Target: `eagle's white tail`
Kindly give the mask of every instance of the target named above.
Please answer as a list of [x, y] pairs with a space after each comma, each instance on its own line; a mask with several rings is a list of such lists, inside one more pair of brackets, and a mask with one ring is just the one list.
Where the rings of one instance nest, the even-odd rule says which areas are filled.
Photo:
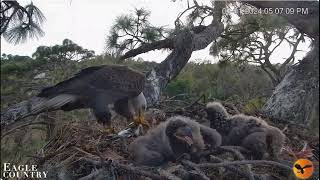
[[61, 94], [59, 95], [49, 99], [45, 99], [41, 102], [32, 107], [31, 112], [31, 114], [36, 114], [45, 111], [57, 110], [61, 108], [64, 105], [68, 103], [76, 100], [77, 99], [76, 96], [67, 94]]

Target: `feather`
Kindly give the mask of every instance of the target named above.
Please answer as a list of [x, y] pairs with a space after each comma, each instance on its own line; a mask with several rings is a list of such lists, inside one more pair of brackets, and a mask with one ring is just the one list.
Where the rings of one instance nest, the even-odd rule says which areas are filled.
[[33, 107], [32, 108], [31, 113], [33, 114], [45, 111], [50, 109], [51, 110], [55, 110], [59, 109], [64, 105], [71, 102], [75, 101], [78, 98], [75, 96], [66, 94], [62, 94], [50, 99], [47, 99], [38, 104]]
[[116, 100], [121, 99], [127, 97], [132, 97], [140, 94], [144, 88], [145, 80], [144, 74], [129, 68], [125, 66], [113, 65], [106, 65], [102, 66], [97, 66], [91, 67], [84, 69], [71, 78], [61, 82], [52, 87], [48, 87], [42, 90], [38, 95], [38, 97], [51, 97], [55, 96], [59, 94], [70, 94], [87, 97], [92, 97], [98, 93], [103, 93], [107, 91], [116, 92]]

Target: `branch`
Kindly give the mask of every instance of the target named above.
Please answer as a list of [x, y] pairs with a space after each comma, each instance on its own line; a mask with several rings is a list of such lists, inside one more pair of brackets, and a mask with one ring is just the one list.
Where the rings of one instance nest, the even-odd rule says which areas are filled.
[[193, 51], [194, 51], [206, 48], [209, 44], [215, 40], [220, 36], [224, 29], [224, 26], [222, 22], [221, 21], [222, 15], [222, 11], [225, 6], [225, 3], [220, 1], [214, 1], [214, 9], [210, 8], [213, 12], [213, 19], [211, 24], [200, 33], [195, 35], [193, 39]]
[[270, 73], [268, 69], [266, 69], [266, 68], [262, 62], [260, 61], [259, 60], [260, 64], [260, 67], [263, 68], [261, 69], [265, 71], [273, 83], [275, 85], [279, 84], [278, 83], [277, 79], [275, 78], [271, 72]]
[[[11, 15], [10, 15], [8, 19], [6, 19], [6, 21], [2, 28], [0, 29], [3, 31], [0, 31], [0, 35], [2, 35], [7, 29], [10, 22], [15, 14], [19, 9], [20, 8], [15, 8]], [[12, 6], [13, 8], [13, 5]]]
[[90, 180], [97, 179], [95, 178], [104, 172], [108, 170], [102, 168], [98, 170], [97, 170], [86, 176], [78, 179], [81, 180]]
[[160, 175], [163, 176], [169, 180], [181, 180], [183, 179], [171, 173], [170, 171], [166, 170], [160, 170], [162, 169], [158, 170]]
[[199, 175], [202, 180], [210, 180], [210, 178], [205, 175], [198, 167], [194, 165], [195, 164], [187, 160], [183, 160], [181, 163], [186, 166], [195, 170], [198, 175]]
[[280, 77], [280, 72], [276, 67], [272, 65], [270, 61], [269, 56], [267, 56], [264, 58], [265, 62], [264, 64], [275, 74], [277, 78]]
[[[1, 36], [7, 29], [10, 22], [11, 20], [12, 22], [12, 18], [18, 10], [20, 10], [24, 12], [28, 18], [28, 22], [27, 25], [30, 25], [32, 22], [32, 14], [31, 14], [23, 7], [16, 1], [10, 1], [9, 3], [13, 5], [9, 8], [12, 8], [13, 6], [14, 9], [12, 13], [8, 19], [5, 21], [7, 21], [5, 25], [3, 27], [1, 32], [0, 33]], [[0, 13], [2, 14], [5, 12], [3, 11]], [[8, 4], [8, 1], [7, 2]], [[4, 16], [5, 18], [5, 15]]]
[[182, 15], [188, 11], [194, 8], [196, 8], [196, 5], [195, 5], [191, 7], [189, 7], [179, 14], [175, 21], [175, 24], [176, 28], [179, 26], [179, 22]]
[[[7, 108], [6, 110], [2, 111], [1, 112], [1, 126], [3, 127], [7, 125], [11, 124], [21, 119], [34, 115], [39, 114], [45, 111], [35, 111], [35, 109], [33, 108], [47, 100], [43, 99], [45, 98], [33, 97], [28, 100], [24, 101], [23, 101]], [[56, 109], [51, 109], [47, 111], [52, 111]]]
[[[270, 54], [272, 54], [276, 48], [277, 48], [281, 45], [285, 38], [281, 38], [283, 39], [280, 39], [280, 41], [270, 52]], [[289, 30], [285, 32], [284, 37], [289, 31]], [[276, 41], [275, 39], [274, 41]]]
[[[120, 57], [120, 60], [122, 60], [136, 56], [140, 54], [148, 52], [153, 50], [168, 49], [174, 49], [174, 42], [175, 42], [177, 38], [170, 38], [162, 40], [161, 40], [150, 43], [145, 43], [143, 44], [139, 47], [135, 49], [130, 50]], [[191, 31], [193, 31], [200, 28], [204, 28], [204, 30], [199, 33], [193, 40], [197, 40], [193, 43], [204, 43], [204, 45], [203, 46], [197, 45], [195, 45], [193, 49], [196, 50], [202, 49], [204, 48], [212, 42], [215, 38], [219, 37], [219, 34], [221, 34], [223, 27], [222, 22], [220, 25], [220, 22], [217, 26], [217, 24], [212, 24], [206, 27], [198, 26], [191, 28]], [[210, 42], [205, 42], [206, 40]], [[210, 35], [210, 37], [207, 36]]]
[[[233, 148], [225, 146], [222, 146], [219, 148], [225, 151], [228, 151], [234, 154], [237, 158], [237, 159], [241, 160], [245, 160], [244, 156], [240, 153], [241, 152]], [[249, 180], [254, 180], [254, 178], [255, 180], [254, 175], [251, 170], [250, 166], [246, 164], [245, 167], [246, 172], [248, 175]]]
[[[164, 176], [160, 176], [151, 172], [143, 170], [140, 168], [118, 163], [117, 161], [98, 161], [90, 159], [85, 158], [82, 160], [84, 160], [94, 165], [109, 168], [107, 167], [112, 167], [119, 170], [123, 170], [127, 173], [133, 174], [141, 176], [148, 177], [155, 180], [164, 180], [168, 179], [163, 177]], [[89, 175], [83, 178], [85, 179], [89, 176], [96, 176], [106, 171], [102, 171], [98, 173], [94, 171], [94, 175]]]
[[193, 41], [193, 51], [200, 50], [206, 48], [208, 45], [219, 37], [223, 31], [224, 28], [222, 23], [220, 22], [215, 23], [211, 24], [200, 33], [199, 34], [195, 34], [192, 41]]
[[[257, 40], [253, 40], [252, 42], [254, 42], [260, 45], [260, 48], [266, 47], [265, 46], [262, 42]], [[263, 41], [264, 41], [264, 40], [263, 39]]]
[[[225, 168], [230, 171], [234, 173], [238, 174], [243, 177], [246, 178], [248, 178], [248, 180], [250, 175], [245, 172], [244, 172], [240, 169], [235, 166], [226, 166]], [[215, 161], [218, 162], [224, 162], [224, 160], [218, 157], [211, 155], [210, 154], [210, 158]], [[254, 175], [255, 180], [256, 179], [260, 179], [259, 177], [255, 177], [258, 175]]]
[[302, 33], [299, 38], [297, 40], [293, 45], [293, 47], [292, 51], [290, 55], [282, 65], [280, 66], [279, 71], [282, 72], [283, 68], [293, 59], [296, 52], [297, 52], [297, 48], [299, 44], [303, 39], [304, 37]]
[[1, 134], [1, 139], [10, 134], [16, 130], [19, 129], [32, 125], [40, 125], [38, 124], [42, 125], [46, 125], [50, 124], [49, 122], [41, 121], [37, 122], [32, 122], [28, 123], [15, 127], [14, 128], [7, 131]]
[[270, 71], [269, 73], [269, 70], [265, 67], [265, 63], [261, 61], [263, 60], [267, 61], [266, 60], [267, 57], [262, 57], [263, 55], [263, 47], [260, 47], [259, 50], [259, 56], [257, 59], [252, 53], [248, 52], [247, 52], [249, 56], [253, 58], [255, 62], [258, 62], [263, 71], [265, 71], [271, 80], [274, 85], [277, 85], [278, 83], [277, 79], [274, 76]]
[[144, 41], [140, 39], [140, 37], [136, 35], [130, 33], [125, 29], [122, 30], [128, 35], [134, 38], [136, 38], [137, 41], [141, 43], [144, 43]]
[[174, 48], [173, 41], [174, 43], [173, 39], [164, 39], [166, 40], [162, 40], [151, 43], [147, 43], [143, 44], [139, 47], [135, 49], [130, 50], [124, 54], [124, 55], [120, 57], [120, 60], [123, 60], [128, 58], [133, 57], [140, 54], [148, 52], [153, 50], [157, 50], [165, 48], [169, 49], [173, 49]]
[[[15, 5], [13, 4], [9, 5], [11, 4], [6, 4], [8, 3], [4, 1], [3, 3], [6, 5], [6, 8], [1, 10], [1, 13], [5, 13], [5, 11], [6, 11], [13, 7]], [[3, 15], [3, 17], [4, 17], [4, 16]]]

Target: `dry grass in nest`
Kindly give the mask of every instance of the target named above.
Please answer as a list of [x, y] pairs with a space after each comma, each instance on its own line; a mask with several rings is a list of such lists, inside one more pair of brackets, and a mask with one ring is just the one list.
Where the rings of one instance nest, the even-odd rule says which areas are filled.
[[[59, 127], [54, 138], [45, 145], [40, 155], [46, 164], [50, 164], [56, 166], [69, 165], [78, 161], [85, 158], [99, 160], [100, 158], [107, 159], [119, 160], [128, 158], [129, 156], [127, 149], [128, 144], [133, 140], [130, 138], [122, 139], [124, 138], [112, 139], [115, 138], [103, 132], [103, 127], [95, 122], [90, 121], [83, 121], [81, 122], [73, 122], [63, 125]], [[115, 127], [120, 128], [119, 125]]]

